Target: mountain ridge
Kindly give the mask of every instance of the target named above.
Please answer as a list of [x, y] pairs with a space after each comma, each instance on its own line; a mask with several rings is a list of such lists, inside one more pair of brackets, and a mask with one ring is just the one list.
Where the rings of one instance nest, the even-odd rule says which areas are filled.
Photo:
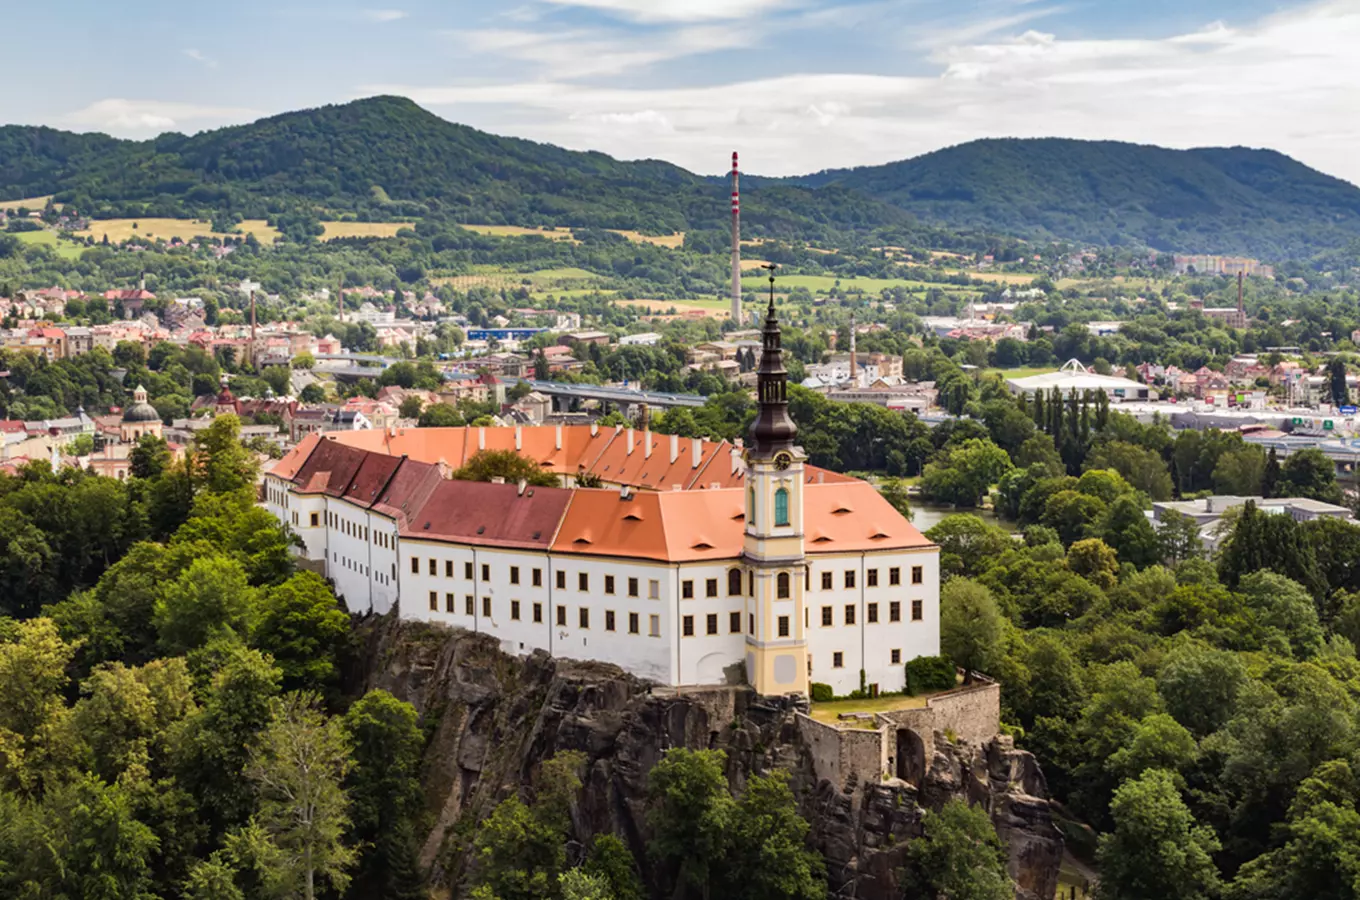
[[[575, 151], [520, 138], [498, 136], [443, 119], [406, 98], [383, 96], [273, 116], [192, 135], [170, 132], [145, 141], [125, 141], [97, 133], [76, 134], [40, 126], [0, 126], [0, 199], [55, 194], [78, 208], [109, 216], [200, 215], [276, 216], [300, 207], [352, 213], [362, 218], [431, 218], [492, 224], [592, 226], [660, 233], [724, 229], [725, 178], [697, 175], [664, 160], [619, 160], [597, 151]], [[883, 228], [968, 230], [1103, 245], [1144, 245], [1163, 251], [1253, 254], [1267, 259], [1303, 256], [1343, 245], [1360, 235], [1360, 189], [1272, 150], [1232, 147], [1175, 150], [1151, 145], [1058, 138], [988, 138], [881, 165], [827, 170], [790, 178], [746, 177], [742, 214], [753, 235], [837, 241]]]

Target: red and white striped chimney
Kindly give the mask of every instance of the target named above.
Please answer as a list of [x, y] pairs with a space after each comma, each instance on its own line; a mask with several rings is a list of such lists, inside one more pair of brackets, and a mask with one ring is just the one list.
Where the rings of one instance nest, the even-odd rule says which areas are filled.
[[732, 170], [731, 174], [732, 188], [731, 200], [732, 204], [732, 280], [731, 315], [733, 322], [740, 326], [742, 320], [740, 230], [740, 202], [738, 153], [734, 151], [732, 155]]

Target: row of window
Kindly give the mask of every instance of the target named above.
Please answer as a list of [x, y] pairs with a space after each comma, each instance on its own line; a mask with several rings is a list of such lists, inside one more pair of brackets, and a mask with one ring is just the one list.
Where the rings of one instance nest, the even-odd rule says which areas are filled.
[[[627, 615], [627, 629], [629, 634], [640, 634], [641, 614], [630, 611]], [[544, 603], [534, 601], [530, 606], [531, 621], [536, 624], [542, 624], [544, 620]], [[591, 609], [581, 606], [578, 610], [578, 627], [587, 630], [591, 627]], [[604, 610], [604, 631], [617, 632], [617, 618], [615, 610]], [[556, 626], [568, 628], [568, 607], [559, 604], [556, 608]], [[523, 605], [520, 600], [510, 600], [510, 620], [522, 621]], [[649, 636], [660, 637], [660, 616], [652, 613], [648, 618]], [[454, 593], [445, 593], [444, 598], [444, 613], [457, 614], [456, 599]], [[464, 614], [471, 617], [477, 613], [474, 595], [464, 595]], [[493, 614], [492, 597], [481, 597], [482, 617], [491, 618]], [[431, 590], [428, 595], [430, 611], [439, 612], [439, 593]]]
[[[833, 660], [832, 667], [836, 669], [844, 668], [844, 655], [843, 651], [835, 651], [832, 655]], [[898, 665], [902, 663], [902, 653], [900, 649], [895, 648], [890, 650], [890, 662], [894, 665]]]
[[[880, 622], [880, 603], [871, 602], [866, 605], [866, 621], [871, 624]], [[900, 601], [891, 601], [888, 605], [888, 622], [899, 622], [902, 618], [902, 605]], [[821, 607], [821, 624], [825, 627], [834, 626], [834, 607], [827, 605]], [[844, 608], [844, 625], [856, 625], [857, 604], [846, 604]], [[911, 603], [911, 621], [919, 621], [923, 620], [923, 601], [915, 598]]]
[[[628, 597], [640, 597], [640, 578], [630, 576], [626, 581]], [[590, 574], [580, 571], [577, 575], [577, 591], [590, 592]], [[613, 595], [617, 593], [616, 577], [612, 575], [605, 575], [603, 588], [606, 595]], [[555, 573], [555, 587], [560, 590], [567, 590], [568, 573], [560, 570]], [[660, 581], [651, 578], [648, 582], [648, 599], [659, 599]], [[521, 567], [512, 565], [509, 569], [509, 582], [512, 586], [521, 584]], [[543, 569], [536, 567], [530, 570], [532, 587], [543, 586]], [[463, 579], [474, 580], [475, 568], [473, 562], [463, 562]], [[439, 575], [438, 559], [428, 558], [427, 570], [430, 576], [435, 577]], [[444, 578], [454, 578], [455, 563], [451, 560], [444, 560]], [[485, 563], [480, 566], [481, 582], [491, 581], [490, 565]], [[420, 574], [420, 558], [413, 556], [411, 560], [411, 574]]]

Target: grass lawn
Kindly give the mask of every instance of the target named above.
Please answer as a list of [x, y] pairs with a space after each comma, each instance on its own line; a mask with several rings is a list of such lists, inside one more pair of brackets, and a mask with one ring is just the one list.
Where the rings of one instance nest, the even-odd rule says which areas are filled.
[[516, 226], [463, 224], [458, 226], [466, 230], [487, 235], [505, 237], [528, 236], [534, 235], [544, 237], [551, 240], [561, 240], [574, 241], [574, 235], [570, 229], [560, 228], [550, 231], [539, 228], [532, 228]]
[[52, 195], [9, 201], [0, 201], [0, 209], [11, 210], [16, 210], [21, 207], [26, 208], [31, 211], [40, 211], [44, 209], [49, 201], [52, 199]]
[[979, 374], [984, 375], [998, 374], [1007, 379], [1019, 378], [1042, 374], [1047, 374], [1059, 371], [1056, 367], [1018, 367], [1009, 369], [999, 368], [987, 368], [979, 370]]
[[400, 222], [387, 223], [373, 222], [353, 222], [329, 221], [322, 223], [325, 231], [320, 240], [325, 241], [337, 238], [358, 237], [369, 237], [386, 238], [395, 237], [402, 228], [415, 228], [414, 223]]
[[58, 236], [55, 231], [45, 230], [41, 231], [19, 232], [14, 234], [21, 242], [32, 245], [48, 246], [61, 258], [71, 260], [78, 260], [85, 248], [72, 242], [59, 240]]
[[1039, 275], [1031, 273], [985, 272], [955, 270], [948, 273], [956, 275], [961, 274], [965, 276], [987, 282], [997, 283], [1028, 284], [1037, 279]]
[[200, 219], [153, 218], [128, 219], [92, 220], [90, 229], [75, 233], [82, 237], [91, 236], [98, 242], [102, 242], [106, 235], [110, 243], [119, 243], [135, 237], [170, 241], [175, 238], [187, 242], [199, 237], [239, 237], [247, 233], [252, 234], [262, 243], [272, 244], [279, 238], [279, 232], [263, 220], [245, 220], [237, 226], [240, 234], [232, 235], [212, 231], [211, 221]]
[[[873, 713], [906, 709], [925, 708], [927, 696], [912, 696], [894, 695], [872, 699], [852, 700], [839, 700], [812, 703], [810, 714], [812, 718], [830, 724], [841, 724], [855, 728], [856, 720], [841, 720], [837, 717], [842, 713]], [[868, 727], [873, 727], [871, 722], [864, 724]]]

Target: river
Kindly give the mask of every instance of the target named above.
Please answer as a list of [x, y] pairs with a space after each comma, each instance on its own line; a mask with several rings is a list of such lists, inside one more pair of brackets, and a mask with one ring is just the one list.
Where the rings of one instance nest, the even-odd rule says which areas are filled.
[[1017, 532], [1020, 528], [1014, 523], [1000, 518], [990, 509], [955, 509], [951, 506], [924, 502], [914, 497], [910, 500], [913, 514], [912, 522], [919, 531], [925, 532], [947, 516], [957, 513], [973, 514], [990, 524], [995, 525], [1011, 532]]

